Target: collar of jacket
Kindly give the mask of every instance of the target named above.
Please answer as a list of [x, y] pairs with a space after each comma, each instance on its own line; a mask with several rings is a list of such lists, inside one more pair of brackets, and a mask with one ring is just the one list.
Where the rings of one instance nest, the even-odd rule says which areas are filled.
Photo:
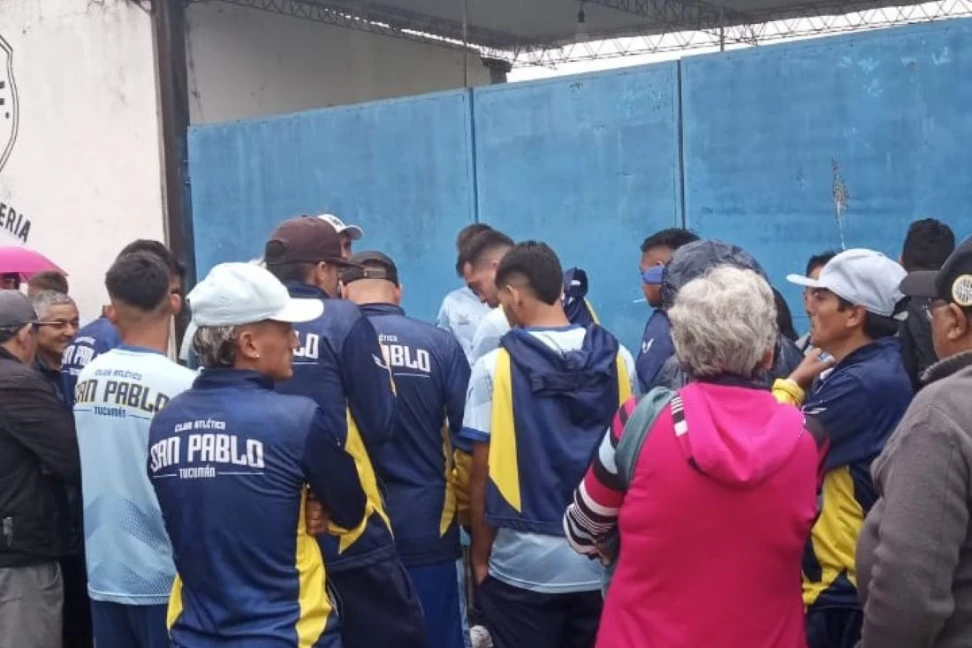
[[699, 378], [696, 382], [706, 383], [720, 386], [737, 387], [753, 389], [764, 391], [769, 391], [770, 387], [765, 381], [757, 378], [746, 378], [739, 376], [725, 373], [705, 378]]
[[193, 387], [203, 389], [215, 389], [227, 387], [233, 387], [247, 389], [258, 389], [273, 390], [274, 382], [266, 376], [255, 371], [231, 369], [204, 369], [195, 380]]
[[22, 364], [22, 361], [11, 353], [4, 347], [0, 345], [0, 358], [12, 360]]
[[875, 340], [859, 348], [848, 355], [838, 364], [836, 368], [844, 367], [869, 360], [884, 353], [892, 352], [896, 352], [900, 354], [900, 342], [897, 337], [887, 337]]
[[45, 364], [38, 353], [35, 359], [34, 366], [35, 370], [51, 380], [57, 380], [60, 375], [60, 370], [51, 368]]
[[972, 365], [972, 350], [962, 352], [940, 361], [928, 368], [922, 375], [921, 379], [923, 384], [929, 384], [947, 377], [955, 373]]
[[405, 315], [404, 310], [399, 306], [387, 303], [373, 303], [369, 304], [364, 304], [359, 306], [360, 310], [365, 316], [386, 315]]
[[327, 299], [332, 298], [324, 291], [316, 286], [300, 282], [286, 282], [285, 285], [291, 297], [298, 298], [308, 298]]

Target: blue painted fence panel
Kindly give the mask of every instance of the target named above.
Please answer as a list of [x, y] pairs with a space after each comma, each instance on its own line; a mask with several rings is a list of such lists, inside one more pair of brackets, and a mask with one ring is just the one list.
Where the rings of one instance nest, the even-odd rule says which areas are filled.
[[680, 223], [680, 173], [678, 157], [678, 120], [677, 63], [571, 78], [474, 90], [474, 121], [479, 218], [520, 240], [533, 238], [546, 241], [556, 250], [564, 267], [580, 266], [589, 272], [591, 299], [604, 325], [635, 352], [649, 310], [645, 303], [633, 303], [641, 297], [638, 268], [640, 242], [653, 231]]
[[785, 285], [784, 274], [803, 271], [808, 256], [842, 244], [834, 209], [834, 188], [843, 186], [849, 196], [843, 218], [847, 247], [871, 247], [897, 259], [909, 222], [931, 216], [949, 222], [960, 238], [970, 234], [972, 142], [972, 21], [950, 21], [942, 24], [897, 29], [686, 59], [682, 63], [685, 200], [686, 222], [705, 236], [732, 241], [746, 247], [761, 260], [798, 315], [803, 316], [799, 289]]
[[456, 232], [475, 218], [468, 91], [460, 91], [402, 100], [314, 111], [266, 119], [192, 128], [189, 139], [191, 188], [196, 256], [200, 278], [218, 262], [250, 259], [260, 255], [271, 230], [288, 216], [330, 212], [365, 229], [365, 236], [354, 249], [381, 249], [397, 260], [404, 285], [404, 306], [415, 316], [432, 321], [443, 295], [456, 285], [454, 246]]

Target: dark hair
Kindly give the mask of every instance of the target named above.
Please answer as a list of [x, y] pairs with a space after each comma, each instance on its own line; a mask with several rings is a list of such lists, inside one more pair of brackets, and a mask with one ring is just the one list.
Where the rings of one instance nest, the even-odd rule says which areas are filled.
[[[876, 340], [895, 336], [899, 332], [900, 325], [898, 321], [892, 317], [888, 317], [877, 315], [869, 311], [865, 311], [865, 317], [862, 329], [865, 336], [872, 340]], [[838, 296], [838, 311], [844, 311], [855, 306], [854, 304]], [[899, 306], [903, 305], [904, 299]]]
[[463, 263], [468, 262], [474, 265], [481, 261], [486, 254], [500, 248], [510, 248], [514, 246], [514, 241], [506, 235], [491, 228], [472, 236], [463, 248], [460, 254]]
[[162, 261], [167, 267], [172, 277], [177, 277], [181, 280], [185, 279], [186, 270], [185, 265], [175, 257], [169, 249], [162, 243], [156, 240], [142, 239], [138, 239], [126, 245], [119, 253], [118, 258], [125, 255], [137, 252], [146, 252], [154, 255]]
[[169, 296], [171, 277], [170, 270], [158, 255], [147, 251], [141, 251], [124, 254], [118, 257], [106, 273], [105, 284], [112, 301], [117, 301], [143, 312], [152, 312], [159, 308]]
[[838, 253], [832, 250], [827, 250], [827, 251], [811, 256], [807, 263], [805, 274], [808, 277], [812, 271], [817, 268], [821, 268], [831, 261]]
[[461, 229], [457, 236], [456, 243], [457, 254], [456, 269], [457, 276], [462, 277], [462, 271], [467, 259], [464, 250], [472, 238], [481, 233], [493, 230], [489, 225], [482, 223], [473, 223]]
[[67, 294], [69, 289], [68, 282], [66, 276], [60, 272], [56, 271], [48, 271], [36, 274], [31, 277], [28, 282], [28, 286], [33, 289], [39, 291], [52, 291]]
[[791, 312], [787, 303], [780, 292], [775, 288], [771, 287], [773, 294], [777, 312], [777, 318], [776, 318], [778, 329], [780, 334], [794, 342], [799, 338], [794, 326]]
[[670, 228], [656, 232], [645, 239], [640, 248], [642, 252], [646, 252], [653, 248], [660, 247], [667, 247], [674, 251], [685, 245], [699, 240], [699, 236], [693, 232], [689, 230], [681, 228]]
[[561, 264], [555, 252], [545, 243], [530, 240], [514, 245], [504, 257], [500, 264], [496, 274], [496, 286], [501, 287], [509, 283], [513, 277], [524, 277], [532, 293], [542, 302], [551, 305], [559, 302], [563, 289], [563, 273]]
[[308, 276], [315, 266], [315, 264], [309, 263], [285, 263], [283, 264], [277, 264], [267, 265], [266, 269], [272, 273], [281, 283], [303, 283], [307, 281]]
[[913, 222], [909, 227], [905, 240], [901, 257], [903, 268], [909, 272], [920, 270], [939, 270], [947, 258], [955, 250], [955, 235], [949, 226], [935, 219], [928, 218]]

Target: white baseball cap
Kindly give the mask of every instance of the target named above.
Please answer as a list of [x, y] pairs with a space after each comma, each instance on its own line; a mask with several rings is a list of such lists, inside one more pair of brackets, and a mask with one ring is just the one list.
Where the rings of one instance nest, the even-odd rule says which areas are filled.
[[786, 277], [789, 282], [806, 287], [826, 289], [847, 301], [863, 307], [868, 311], [880, 316], [893, 317], [897, 316], [898, 304], [904, 297], [899, 287], [907, 273], [898, 263], [878, 252], [866, 249], [849, 249], [837, 255], [822, 268], [818, 279], [793, 274]]
[[219, 264], [212, 269], [204, 280], [198, 283], [186, 297], [192, 312], [192, 322], [198, 326], [237, 326], [270, 320], [282, 322], [295, 323], [310, 321], [320, 316], [324, 308], [323, 301], [316, 299], [299, 299], [291, 298], [286, 287], [272, 274], [264, 268], [254, 264], [237, 262]]
[[358, 225], [350, 224], [346, 224], [339, 218], [332, 214], [321, 214], [316, 217], [329, 223], [339, 234], [344, 233], [348, 234], [351, 240], [355, 241], [360, 240], [363, 236], [363, 231]]

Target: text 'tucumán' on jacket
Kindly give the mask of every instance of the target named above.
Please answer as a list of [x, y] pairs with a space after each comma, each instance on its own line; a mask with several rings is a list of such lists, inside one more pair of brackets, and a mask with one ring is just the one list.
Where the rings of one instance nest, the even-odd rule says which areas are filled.
[[490, 526], [563, 537], [562, 516], [618, 406], [630, 396], [630, 380], [616, 339], [601, 327], [594, 325], [587, 329], [581, 350], [562, 353], [553, 349], [527, 331], [515, 329], [502, 338], [494, 377], [486, 509], [486, 519]]
[[332, 430], [312, 400], [275, 393], [272, 382], [255, 372], [219, 369], [203, 371], [191, 389], [175, 397], [155, 416], [150, 431], [148, 472], [160, 504], [178, 573], [169, 601], [168, 624], [174, 645], [208, 648], [245, 646], [255, 648], [336, 646], [339, 621], [328, 594], [325, 564], [318, 540], [306, 532], [305, 511], [308, 484], [336, 524], [349, 527], [361, 519], [366, 503], [353, 458], [344, 451], [337, 430]]
[[332, 298], [316, 287], [297, 283], [287, 283], [291, 297], [324, 299], [324, 314], [311, 322], [295, 324], [299, 346], [293, 355], [293, 379], [277, 384], [277, 392], [310, 397], [321, 408], [329, 429], [345, 430], [345, 447], [355, 460], [368, 501], [365, 517], [351, 528], [340, 530], [337, 537], [322, 537], [328, 569], [334, 572], [375, 563], [394, 554], [395, 548], [388, 515], [383, 500], [380, 485], [372, 464], [373, 453], [391, 439], [394, 428], [395, 397], [391, 375], [385, 363], [374, 327], [354, 303]]
[[407, 317], [400, 307], [389, 304], [370, 304], [361, 306], [361, 311], [370, 319], [376, 330], [385, 359], [394, 377], [397, 397], [393, 439], [373, 452], [374, 467], [382, 484], [399, 555], [404, 565], [411, 567], [457, 560], [461, 553], [456, 515], [457, 509], [455, 485], [451, 477], [453, 466], [453, 443], [461, 429], [470, 370], [461, 345], [450, 332], [427, 323]]

